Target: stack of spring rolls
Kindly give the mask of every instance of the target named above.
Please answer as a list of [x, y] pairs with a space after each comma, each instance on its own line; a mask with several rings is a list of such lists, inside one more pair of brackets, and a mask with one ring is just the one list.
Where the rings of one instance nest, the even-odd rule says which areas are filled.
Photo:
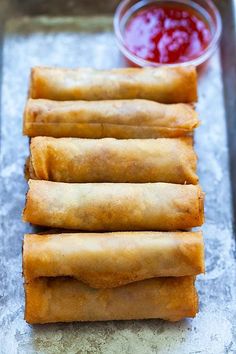
[[29, 95], [24, 114], [24, 134], [31, 138], [29, 159], [26, 164], [26, 176], [29, 180], [29, 188], [23, 213], [23, 220], [32, 224], [62, 229], [58, 234], [49, 229], [47, 234], [28, 234], [24, 236], [23, 255], [23, 269], [26, 295], [25, 318], [30, 324], [56, 322], [116, 320], [158, 318], [174, 321], [187, 317], [194, 317], [198, 311], [198, 299], [194, 283], [197, 274], [204, 272], [204, 249], [202, 233], [198, 231], [192, 232], [191, 228], [201, 226], [204, 220], [203, 194], [198, 182], [196, 171], [197, 158], [193, 148], [193, 130], [200, 124], [192, 103], [197, 100], [197, 84], [195, 68], [135, 68], [101, 71], [90, 69], [68, 69], [36, 67], [32, 69]]

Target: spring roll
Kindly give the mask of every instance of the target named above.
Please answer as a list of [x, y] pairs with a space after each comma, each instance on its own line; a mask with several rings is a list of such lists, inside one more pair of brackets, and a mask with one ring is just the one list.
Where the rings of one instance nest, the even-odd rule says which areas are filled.
[[24, 135], [32, 137], [37, 136], [69, 137], [88, 138], [99, 138], [110, 137], [122, 139], [135, 138], [177, 137], [191, 134], [195, 128], [199, 125], [198, 115], [191, 105], [181, 103], [168, 105], [142, 99], [128, 100], [86, 101], [67, 101], [63, 102], [44, 99], [29, 99], [25, 107], [23, 131]]
[[161, 277], [195, 275], [204, 272], [204, 250], [202, 234], [198, 232], [119, 232], [115, 233], [94, 233], [50, 234], [46, 235], [28, 234], [24, 236], [23, 255], [23, 260], [24, 278], [27, 283], [39, 277], [49, 277], [70, 276], [94, 288], [108, 288], [120, 286], [136, 281], [157, 277]]
[[121, 68], [109, 70], [99, 70], [88, 68], [82, 68], [70, 69], [50, 67], [36, 67], [32, 68], [29, 96], [32, 98], [44, 98], [54, 100], [98, 100], [121, 99], [132, 99], [137, 98], [153, 100], [164, 103], [193, 102], [197, 101], [197, 78], [196, 69], [192, 66], [188, 67], [181, 67], [169, 68], [165, 67], [153, 68]]
[[199, 185], [185, 185], [162, 183], [132, 184], [126, 183], [89, 183], [81, 184], [54, 182], [39, 180], [29, 180], [29, 190], [27, 195], [25, 208], [23, 214], [23, 220], [30, 223], [45, 226], [92, 231], [106, 231], [169, 230], [188, 229], [193, 227], [202, 225], [204, 219], [203, 204], [203, 194]]
[[187, 317], [194, 317], [198, 311], [198, 302], [197, 293], [194, 284], [194, 277], [167, 278], [155, 278], [133, 283], [119, 287], [108, 289], [94, 289], [73, 278], [62, 277], [54, 278], [39, 278], [29, 283], [25, 284], [26, 303], [25, 308], [25, 319], [29, 324], [41, 323], [60, 322], [83, 321], [129, 320], [134, 319], [138, 319], [159, 318], [172, 321], [177, 321]]
[[30, 152], [29, 172], [28, 174], [30, 178], [48, 180], [59, 182], [86, 182], [129, 182], [133, 183], [154, 182], [166, 182], [182, 184], [198, 184], [198, 179], [196, 172], [196, 155], [193, 149], [192, 138], [188, 137], [176, 139], [155, 139], [141, 140], [137, 139], [119, 140], [108, 138], [95, 140], [94, 139], [61, 138], [41, 137], [36, 137], [31, 139]]

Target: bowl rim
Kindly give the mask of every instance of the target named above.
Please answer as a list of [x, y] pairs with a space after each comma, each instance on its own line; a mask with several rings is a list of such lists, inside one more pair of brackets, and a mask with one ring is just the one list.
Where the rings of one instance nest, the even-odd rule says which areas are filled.
[[[164, 66], [174, 67], [179, 66], [188, 66], [192, 65], [197, 66], [204, 62], [212, 55], [216, 48], [222, 33], [222, 21], [220, 13], [218, 9], [212, 0], [205, 0], [205, 3], [212, 9], [214, 16], [216, 29], [209, 44], [200, 55], [193, 59], [184, 62], [174, 63], [163, 63], [153, 62], [139, 57], [133, 53], [126, 47], [123, 35], [122, 34], [120, 26], [120, 17], [122, 12], [125, 7], [128, 7], [132, 0], [122, 0], [116, 9], [114, 16], [113, 23], [116, 40], [118, 46], [121, 51], [130, 61], [139, 66], [144, 67], [149, 66], [153, 67]], [[183, 4], [193, 8], [197, 11], [196, 7], [202, 7], [209, 15], [209, 12], [200, 5], [193, 0], [168, 0], [168, 2]], [[138, 0], [135, 4], [140, 2], [140, 3], [144, 2], [144, 6], [150, 3], [158, 2], [163, 0]]]

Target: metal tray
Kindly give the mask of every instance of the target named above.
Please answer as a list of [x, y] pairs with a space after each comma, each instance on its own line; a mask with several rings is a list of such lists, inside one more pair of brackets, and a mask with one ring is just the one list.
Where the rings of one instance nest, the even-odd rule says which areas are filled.
[[[4, 354], [27, 353], [116, 353], [149, 353], [171, 354], [180, 353], [215, 353], [236, 353], [236, 280], [234, 227], [236, 174], [236, 163], [232, 164], [236, 154], [236, 124], [234, 115], [236, 111], [235, 93], [236, 89], [235, 64], [235, 29], [233, 21], [233, 1], [217, 2], [221, 9], [224, 23], [224, 32], [221, 47], [200, 73], [199, 84], [199, 101], [198, 108], [202, 124], [195, 134], [195, 144], [199, 159], [198, 170], [202, 187], [206, 194], [206, 222], [203, 228], [206, 247], [206, 275], [198, 277], [197, 283], [200, 299], [200, 312], [195, 319], [182, 321], [178, 323], [170, 323], [159, 320], [103, 322], [29, 326], [23, 319], [24, 301], [21, 260], [22, 237], [24, 233], [32, 231], [31, 227], [21, 221], [21, 214], [24, 204], [27, 185], [23, 176], [23, 168], [28, 152], [28, 139], [22, 136], [22, 114], [26, 98], [30, 68], [35, 65], [88, 66], [99, 68], [117, 67], [125, 64], [116, 46], [112, 29], [112, 15], [117, 1], [16, 1], [6, 1], [0, 0], [1, 13], [2, 47], [2, 101], [1, 116], [2, 124], [1, 147], [1, 215], [0, 282], [0, 352]], [[228, 167], [231, 161], [231, 175]], [[227, 140], [228, 131], [229, 150]]]

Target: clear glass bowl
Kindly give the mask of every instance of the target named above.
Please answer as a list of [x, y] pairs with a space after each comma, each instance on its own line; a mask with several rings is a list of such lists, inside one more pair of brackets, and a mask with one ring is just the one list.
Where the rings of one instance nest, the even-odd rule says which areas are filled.
[[[186, 66], [191, 65], [198, 66], [207, 60], [212, 54], [216, 48], [221, 35], [222, 27], [221, 17], [219, 11], [211, 0], [170, 0], [166, 1], [160, 0], [123, 0], [117, 8], [114, 17], [114, 29], [118, 45], [125, 57], [135, 64], [142, 67], [147, 66], [159, 66], [163, 65], [168, 66]], [[186, 62], [178, 63], [165, 64], [146, 60], [137, 56], [126, 47], [124, 39], [124, 30], [127, 23], [133, 14], [149, 4], [156, 4], [165, 4], [181, 5], [187, 7], [196, 12], [207, 22], [212, 35], [210, 43], [199, 56]]]

